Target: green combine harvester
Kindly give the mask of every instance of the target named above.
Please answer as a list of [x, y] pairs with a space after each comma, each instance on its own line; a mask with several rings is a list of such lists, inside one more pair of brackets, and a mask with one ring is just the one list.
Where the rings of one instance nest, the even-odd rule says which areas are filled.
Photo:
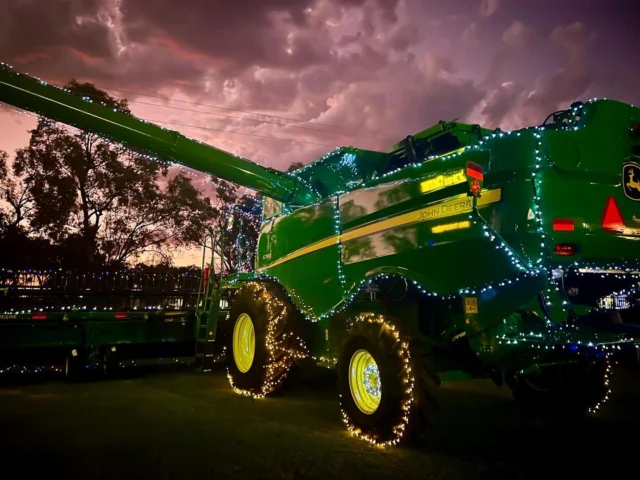
[[[530, 408], [580, 414], [597, 408], [608, 394], [609, 354], [631, 341], [639, 326], [622, 322], [617, 312], [599, 308], [599, 300], [613, 291], [636, 286], [640, 261], [640, 109], [608, 99], [574, 104], [569, 109], [551, 114], [542, 126], [506, 132], [446, 121], [401, 141], [385, 153], [343, 146], [291, 174], [273, 170], [98, 104], [4, 67], [0, 67], [0, 101], [123, 143], [135, 151], [182, 164], [254, 190], [264, 195], [263, 218], [253, 272], [220, 277], [208, 276], [197, 317], [207, 358], [215, 348], [225, 347], [230, 385], [238, 392], [258, 399], [280, 388], [291, 368], [314, 364], [337, 368], [340, 407], [349, 432], [376, 445], [399, 443], [432, 411], [435, 387], [444, 381], [482, 376], [512, 388], [515, 398]], [[229, 310], [221, 316], [221, 295], [228, 294]]]

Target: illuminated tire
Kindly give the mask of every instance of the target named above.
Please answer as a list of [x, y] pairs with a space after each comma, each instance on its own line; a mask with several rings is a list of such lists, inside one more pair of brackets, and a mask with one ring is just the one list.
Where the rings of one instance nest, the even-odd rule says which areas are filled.
[[280, 288], [275, 285], [251, 282], [241, 288], [235, 296], [230, 312], [229, 335], [227, 341], [227, 363], [228, 375], [231, 385], [238, 393], [258, 397], [264, 396], [280, 388], [289, 370], [293, 364], [293, 357], [284, 332], [290, 331], [293, 318], [299, 314]]
[[384, 445], [395, 444], [407, 438], [410, 430], [415, 426], [416, 403], [414, 398], [415, 378], [407, 342], [402, 339], [395, 327], [391, 316], [370, 316], [358, 318], [353, 324], [349, 332], [338, 362], [338, 380], [341, 410], [344, 422], [351, 433], [371, 443]]
[[603, 402], [608, 392], [607, 379], [607, 361], [603, 358], [596, 360], [571, 364], [566, 364], [543, 368], [540, 373], [523, 376], [515, 378], [510, 385], [517, 402], [528, 409], [537, 413], [568, 415], [580, 415], [596, 408]]

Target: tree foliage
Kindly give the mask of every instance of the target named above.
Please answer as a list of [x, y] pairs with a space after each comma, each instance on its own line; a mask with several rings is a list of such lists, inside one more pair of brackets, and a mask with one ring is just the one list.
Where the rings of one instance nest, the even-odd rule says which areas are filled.
[[6, 207], [0, 210], [0, 216], [2, 224], [5, 228], [16, 228], [20, 227], [24, 220], [29, 217], [33, 208], [33, 198], [30, 191], [31, 184], [18, 176], [9, 176], [8, 155], [5, 151], [0, 151], [0, 198], [6, 203]]
[[259, 211], [261, 207], [259, 198], [248, 195], [239, 198], [232, 184], [213, 177], [213, 181], [217, 186], [215, 191], [217, 202], [213, 209], [212, 220], [209, 227], [209, 233], [215, 241], [216, 267], [221, 258], [223, 272], [230, 272], [252, 268], [254, 264], [254, 258], [260, 224]]
[[288, 173], [290, 173], [303, 167], [304, 167], [304, 163], [300, 162], [292, 162], [292, 164], [288, 167], [287, 172]]
[[[80, 268], [96, 266], [103, 264], [116, 265], [130, 262], [152, 252], [168, 262], [172, 249], [198, 244], [216, 214], [209, 199], [205, 197], [183, 176], [169, 176], [167, 166], [147, 159], [118, 145], [86, 132], [74, 133], [67, 128], [42, 119], [31, 134], [28, 146], [18, 150], [10, 175], [6, 154], [0, 155], [0, 187], [3, 199], [8, 206], [3, 209], [0, 225], [6, 237], [8, 229], [28, 231], [30, 238], [38, 238], [50, 244], [60, 258], [73, 253], [74, 266]], [[130, 114], [126, 101], [114, 99], [91, 84], [72, 81], [65, 87], [76, 95], [84, 96], [125, 113]]]

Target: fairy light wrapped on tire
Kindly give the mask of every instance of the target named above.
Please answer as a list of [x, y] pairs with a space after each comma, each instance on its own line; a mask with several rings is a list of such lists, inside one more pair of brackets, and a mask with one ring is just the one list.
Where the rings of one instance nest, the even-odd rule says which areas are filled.
[[353, 322], [364, 322], [381, 325], [384, 332], [389, 333], [399, 346], [398, 353], [402, 365], [401, 382], [405, 387], [403, 398], [400, 407], [402, 414], [399, 422], [392, 427], [393, 437], [388, 440], [384, 440], [375, 435], [364, 432], [358, 427], [354, 425], [345, 410], [341, 408], [341, 416], [350, 434], [358, 438], [378, 447], [383, 447], [395, 445], [399, 443], [405, 438], [412, 413], [412, 408], [416, 401], [414, 394], [416, 380], [415, 379], [410, 352], [409, 344], [401, 338], [399, 331], [395, 326], [381, 315], [362, 314], [354, 317]]
[[[278, 299], [276, 295], [271, 294], [264, 284], [252, 281], [245, 284], [257, 297], [265, 302], [267, 317], [269, 321], [267, 325], [266, 339], [267, 357], [267, 364], [262, 366], [266, 369], [263, 383], [256, 393], [255, 391], [238, 388], [235, 384], [228, 368], [227, 374], [231, 387], [236, 393], [254, 398], [263, 398], [277, 389], [285, 379], [295, 359], [305, 358], [309, 356], [308, 350], [302, 339], [291, 332], [285, 332], [282, 336], [282, 342], [277, 340], [276, 333], [281, 322], [285, 322], [288, 314], [286, 305]], [[285, 341], [288, 345], [294, 343], [294, 347], [284, 345]], [[282, 353], [279, 359], [275, 358]]]

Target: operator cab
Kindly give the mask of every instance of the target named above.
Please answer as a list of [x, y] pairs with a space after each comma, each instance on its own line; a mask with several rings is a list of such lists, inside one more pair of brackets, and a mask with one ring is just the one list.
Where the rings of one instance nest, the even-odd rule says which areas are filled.
[[470, 125], [454, 122], [441, 121], [436, 125], [417, 134], [408, 136], [393, 146], [389, 151], [387, 163], [382, 174], [402, 168], [408, 165], [424, 161], [432, 156], [437, 156], [446, 154], [466, 146], [477, 143], [484, 136], [491, 132], [476, 125]]
[[[454, 122], [441, 122], [433, 127], [411, 136], [394, 145], [388, 152], [380, 152], [349, 147], [342, 147], [289, 174], [309, 184], [323, 198], [348, 192], [366, 186], [368, 182], [382, 177], [400, 168], [427, 160], [431, 156], [443, 155], [468, 145], [474, 144], [492, 132], [477, 125], [470, 125]], [[264, 219], [269, 218], [268, 208], [265, 203]]]
[[262, 220], [263, 222], [283, 213], [283, 203], [268, 197], [264, 197], [262, 209]]
[[323, 198], [350, 191], [362, 185], [375, 177], [378, 170], [383, 167], [386, 162], [387, 153], [358, 149], [350, 147], [341, 147], [300, 169], [294, 171], [290, 174], [305, 181]]

